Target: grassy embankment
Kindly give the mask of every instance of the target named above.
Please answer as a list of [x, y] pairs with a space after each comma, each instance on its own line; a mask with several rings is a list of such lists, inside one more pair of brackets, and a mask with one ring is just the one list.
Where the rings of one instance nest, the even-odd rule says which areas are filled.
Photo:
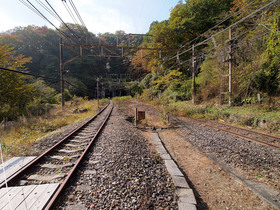
[[[155, 106], [157, 110], [161, 110], [162, 116], [162, 121], [165, 121], [168, 112], [174, 115], [188, 117], [201, 120], [217, 120], [224, 121], [232, 123], [243, 126], [249, 126], [253, 128], [259, 128], [273, 133], [280, 134], [280, 108], [277, 104], [273, 106], [270, 104], [261, 104], [259, 105], [255, 104], [251, 104], [240, 106], [232, 106], [212, 104], [206, 103], [207, 104], [194, 105], [189, 101], [182, 101], [167, 103], [162, 101], [158, 99], [154, 99], [153, 101], [141, 100], [139, 101]], [[125, 98], [118, 98], [117, 100], [122, 104], [126, 104], [125, 100], [135, 100], [127, 97]]]
[[[18, 119], [14, 124], [7, 129], [0, 128], [0, 139], [2, 147], [3, 155], [6, 158], [16, 156], [16, 155], [27, 154], [30, 149], [30, 146], [35, 142], [42, 140], [43, 138], [55, 133], [58, 132], [57, 129], [75, 122], [81, 122], [85, 118], [89, 117], [95, 114], [98, 108], [104, 105], [109, 100], [101, 100], [99, 106], [96, 100], [87, 100], [79, 99], [73, 103], [67, 102], [65, 106], [64, 111], [62, 111], [60, 106], [55, 107], [46, 115], [27, 118], [23, 116]], [[78, 112], [80, 111], [73, 112], [73, 110], [82, 110], [85, 112]]]
[[206, 104], [198, 105], [193, 105], [190, 101], [185, 102], [179, 101], [181, 102], [174, 102], [162, 107], [165, 112], [169, 112], [178, 116], [185, 116], [201, 120], [219, 120], [233, 123], [238, 125], [245, 126], [249, 126], [253, 128], [260, 128], [266, 130], [270, 132], [279, 133], [280, 131], [280, 107], [274, 107], [267, 105], [252, 105], [234, 106]]

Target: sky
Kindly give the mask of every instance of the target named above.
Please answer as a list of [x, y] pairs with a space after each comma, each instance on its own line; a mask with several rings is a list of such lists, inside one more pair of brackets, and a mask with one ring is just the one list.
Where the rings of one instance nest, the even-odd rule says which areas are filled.
[[[118, 30], [122, 30], [128, 33], [137, 33], [142, 34], [148, 32], [150, 24], [154, 21], [168, 20], [170, 13], [170, 9], [176, 5], [179, 0], [72, 0], [80, 14], [88, 29], [90, 31], [96, 34], [108, 32], [114, 33]], [[0, 9], [0, 32], [4, 32], [15, 27], [20, 26], [36, 25], [37, 26], [46, 26], [55, 29], [49, 23], [40, 17], [23, 4], [20, 0], [0, 0], [2, 3]], [[38, 3], [39, 1], [46, 3], [48, 1], [55, 9], [65, 22], [74, 23], [61, 0], [29, 0], [33, 4], [41, 10], [58, 28], [59, 22], [43, 9]], [[70, 7], [70, 3], [69, 0], [65, 0]], [[27, 0], [21, 0], [26, 2]]]

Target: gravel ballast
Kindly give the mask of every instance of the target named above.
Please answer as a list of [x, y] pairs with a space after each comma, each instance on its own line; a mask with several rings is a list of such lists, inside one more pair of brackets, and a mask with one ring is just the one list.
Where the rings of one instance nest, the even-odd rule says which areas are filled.
[[200, 148], [204, 152], [208, 154], [213, 154], [217, 159], [221, 160], [235, 168], [239, 168], [245, 171], [248, 171], [252, 176], [256, 176], [258, 178], [266, 177], [268, 183], [272, 185], [277, 190], [279, 190], [280, 166], [280, 154], [278, 150], [258, 143], [256, 143], [248, 140], [231, 134], [226, 133], [222, 131], [218, 131], [198, 124], [193, 122], [183, 122], [184, 125], [181, 129], [181, 133], [193, 144]]
[[86, 162], [77, 174], [76, 178], [72, 182], [73, 186], [69, 187], [57, 206], [59, 208], [66, 206], [66, 209], [126, 209], [178, 209], [177, 201], [177, 197], [175, 193], [175, 187], [170, 176], [167, 171], [163, 161], [153, 150], [149, 141], [143, 137], [137, 129], [133, 128], [132, 124], [126, 121], [116, 108], [115, 108], [105, 128], [97, 141]]

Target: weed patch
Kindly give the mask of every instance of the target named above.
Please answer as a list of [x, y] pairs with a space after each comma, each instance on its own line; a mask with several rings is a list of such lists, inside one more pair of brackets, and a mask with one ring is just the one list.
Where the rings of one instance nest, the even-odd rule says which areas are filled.
[[[65, 109], [62, 111], [60, 107], [57, 107], [50, 110], [48, 114], [38, 117], [28, 117], [23, 116], [15, 123], [16, 124], [5, 131], [2, 127], [0, 130], [1, 134], [0, 139], [4, 156], [6, 160], [6, 158], [18, 155], [29, 154], [32, 147], [31, 147], [34, 142], [38, 141], [54, 132], [57, 129], [70, 124], [74, 122], [81, 122], [84, 118], [92, 116], [100, 106], [103, 106], [109, 99], [101, 101], [99, 107], [96, 100], [88, 101], [90, 100], [79, 99], [79, 103], [66, 103]], [[77, 109], [86, 109], [88, 112], [78, 113], [74, 113], [70, 110]]]

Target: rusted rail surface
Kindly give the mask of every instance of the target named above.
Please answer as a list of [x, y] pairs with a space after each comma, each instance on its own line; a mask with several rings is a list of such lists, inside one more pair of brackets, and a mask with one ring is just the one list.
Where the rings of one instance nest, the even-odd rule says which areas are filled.
[[[66, 143], [77, 136], [81, 135], [85, 135], [83, 130], [88, 129], [93, 130], [90, 138], [87, 138], [86, 148], [82, 150], [77, 158], [77, 160], [73, 161], [73, 166], [67, 171], [66, 176], [60, 181], [60, 185], [48, 203], [43, 209], [49, 209], [53, 206], [60, 195], [67, 185], [70, 179], [76, 171], [79, 166], [82, 162], [85, 156], [88, 152], [91, 147], [105, 125], [109, 118], [113, 109], [113, 105], [108, 104], [103, 108], [94, 116], [77, 128], [71, 132], [61, 140], [49, 149], [36, 158], [8, 179], [7, 178], [7, 182], [2, 182], [0, 188], [6, 186], [6, 183], [10, 186], [17, 186], [20, 179], [26, 175], [34, 174], [35, 168], [46, 161], [45, 157], [47, 157], [51, 154], [59, 153], [58, 147], [59, 148], [67, 146]], [[94, 130], [92, 127], [93, 125], [96, 126], [96, 124], [92, 124], [93, 121], [99, 125]], [[108, 113], [101, 113], [108, 109], [109, 107]], [[104, 116], [100, 118], [97, 116], [101, 116], [101, 114]]]
[[98, 136], [101, 131], [106, 123], [113, 109], [113, 107], [111, 107], [111, 108], [108, 115], [107, 115], [106, 119], [105, 119], [95, 135], [91, 140], [87, 147], [84, 151], [80, 157], [76, 162], [74, 166], [68, 174], [67, 176], [54, 195], [45, 208], [47, 210], [51, 208], [55, 203], [67, 185], [67, 184], [72, 176], [73, 176], [78, 167], [82, 162], [85, 156], [88, 152], [95, 140]]
[[252, 130], [251, 130], [244, 128], [232, 125], [227, 124], [225, 123], [217, 122], [217, 124], [221, 124], [219, 125], [230, 127], [236, 129], [241, 130], [252, 133], [257, 135], [264, 136], [270, 138], [274, 140], [276, 140], [280, 142], [280, 137], [271, 135], [272, 134], [262, 133], [264, 132], [259, 132]]
[[[212, 125], [207, 123], [192, 119], [192, 121], [193, 121], [206, 126], [219, 130], [236, 135], [244, 138], [249, 139], [253, 141], [261, 143], [272, 147], [277, 148], [279, 149], [280, 147], [279, 145], [273, 144], [266, 141], [261, 140], [253, 137], [241, 134], [237, 132], [236, 132], [226, 129]], [[280, 140], [280, 138], [276, 136], [273, 136], [269, 134], [260, 133], [260, 132], [253, 131], [243, 128], [222, 123], [217, 123], [216, 121], [217, 124], [221, 124], [221, 125], [230, 127], [248, 132], [249, 132], [262, 136], [268, 137], [274, 139]]]

